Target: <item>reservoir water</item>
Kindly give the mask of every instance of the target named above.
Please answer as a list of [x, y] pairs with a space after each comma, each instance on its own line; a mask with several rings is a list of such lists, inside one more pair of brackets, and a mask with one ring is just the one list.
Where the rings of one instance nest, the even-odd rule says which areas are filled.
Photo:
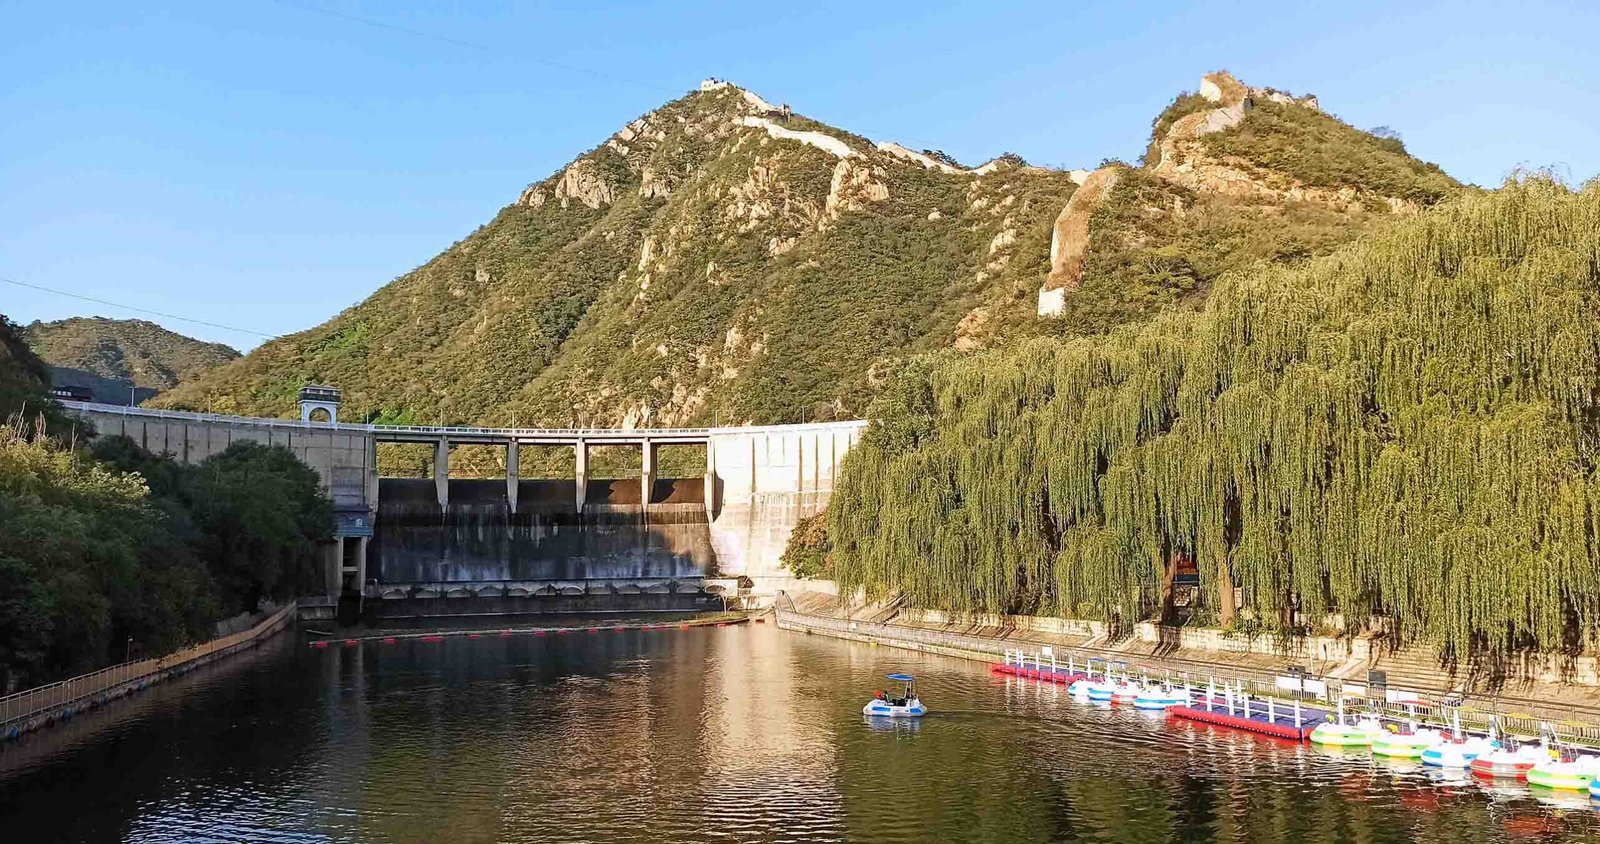
[[[0, 841], [580, 842], [1051, 841], [1142, 842], [1455, 842], [1600, 840], [1600, 820], [1587, 799], [1431, 777], [1421, 769], [1116, 710], [1074, 704], [1061, 687], [993, 676], [977, 663], [779, 631], [767, 623], [707, 628], [498, 635], [312, 648], [296, 635], [0, 749]], [[912, 670], [933, 713], [919, 723], [869, 723], [859, 708], [892, 670]]]

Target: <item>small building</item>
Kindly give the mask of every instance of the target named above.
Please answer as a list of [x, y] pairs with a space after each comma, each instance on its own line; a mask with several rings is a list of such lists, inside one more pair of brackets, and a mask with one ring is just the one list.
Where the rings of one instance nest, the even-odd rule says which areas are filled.
[[309, 384], [301, 388], [299, 395], [299, 402], [302, 421], [309, 422], [338, 423], [338, 409], [343, 395], [338, 388], [326, 385]]
[[86, 387], [74, 385], [60, 385], [50, 388], [50, 394], [55, 398], [68, 401], [89, 402], [95, 400], [92, 391]]

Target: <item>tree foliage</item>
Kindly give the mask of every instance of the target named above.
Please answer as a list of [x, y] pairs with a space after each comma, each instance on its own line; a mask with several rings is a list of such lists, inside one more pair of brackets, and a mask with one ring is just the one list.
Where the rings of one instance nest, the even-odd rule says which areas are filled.
[[1384, 616], [1400, 640], [1428, 640], [1455, 659], [1525, 648], [1562, 649], [1594, 642], [1600, 601], [1600, 484], [1595, 464], [1600, 400], [1600, 186], [1576, 194], [1549, 180], [1532, 179], [1489, 195], [1468, 195], [1338, 253], [1296, 268], [1266, 265], [1224, 276], [1201, 313], [1171, 312], [1097, 339], [1046, 340], [901, 370], [905, 384], [883, 391], [861, 445], [849, 455], [827, 515], [834, 577], [878, 597], [898, 591], [920, 605], [961, 610], [1046, 613], [1135, 621], [1157, 612], [1164, 567], [1179, 553], [1198, 560], [1211, 612], [1237, 584], [1248, 609], [1268, 630], [1295, 631], [1334, 612], [1360, 627], [1370, 615]]
[[262, 598], [286, 598], [311, 585], [315, 572], [316, 542], [332, 534], [332, 512], [312, 470], [283, 448], [240, 443], [194, 467], [145, 453], [125, 437], [98, 441], [92, 455], [16, 422], [0, 429], [0, 688], [34, 684], [122, 660], [132, 643], [142, 653], [156, 655], [211, 636], [217, 619], [256, 608]]

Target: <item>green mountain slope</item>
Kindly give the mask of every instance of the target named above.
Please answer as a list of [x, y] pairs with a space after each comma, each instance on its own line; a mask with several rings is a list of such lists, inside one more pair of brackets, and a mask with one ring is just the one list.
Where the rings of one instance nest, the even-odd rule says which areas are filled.
[[20, 406], [23, 397], [42, 394], [48, 384], [48, 372], [45, 366], [27, 345], [22, 336], [22, 330], [14, 323], [0, 314], [0, 393], [5, 396], [5, 408], [13, 411]]
[[279, 340], [154, 400], [157, 406], [272, 415], [290, 415], [298, 388], [306, 382], [335, 383], [345, 391], [348, 416], [429, 422], [664, 425], [709, 422], [776, 422], [860, 416], [897, 358], [936, 349], [967, 351], [1035, 335], [1100, 331], [1173, 305], [1202, 300], [1217, 272], [1264, 258], [1295, 262], [1343, 243], [1392, 209], [1329, 209], [1314, 195], [1289, 209], [1263, 202], [1246, 209], [1150, 170], [1149, 181], [1165, 192], [1189, 192], [1179, 226], [1135, 225], [1144, 206], [1119, 194], [1105, 207], [1125, 209], [1114, 223], [1101, 211], [1097, 227], [1127, 233], [1097, 238], [1066, 312], [1091, 318], [1039, 320], [1039, 287], [1055, 273], [1055, 231], [1086, 173], [1036, 169], [1011, 156], [968, 170], [943, 158], [868, 140], [776, 107], [727, 83], [712, 83], [631, 123], [566, 168], [529, 188], [482, 229], [323, 325]]
[[81, 370], [101, 378], [128, 383], [153, 390], [166, 390], [239, 357], [239, 353], [226, 345], [204, 342], [176, 333], [144, 320], [121, 320], [98, 317], [80, 317], [51, 322], [33, 322], [23, 332], [24, 339], [44, 362], [54, 367]]
[[1600, 634], [1600, 484], [1595, 457], [1600, 429], [1600, 185], [1575, 194], [1550, 181], [1536, 180], [1462, 197], [1301, 268], [1262, 266], [1225, 276], [1201, 313], [1176, 312], [1096, 339], [1038, 340], [973, 356], [917, 358], [877, 400], [863, 444], [849, 455], [823, 531], [805, 531], [785, 558], [875, 596], [898, 592], [923, 607], [1100, 617], [1125, 624], [1174, 612], [1167, 578], [1185, 559], [1197, 562], [1202, 590], [1196, 617], [1248, 628], [1300, 632], [1340, 617], [1353, 626], [1374, 615], [1387, 617], [1399, 639], [1426, 639], [1457, 660], [1533, 647], [1550, 651], [1593, 645]]

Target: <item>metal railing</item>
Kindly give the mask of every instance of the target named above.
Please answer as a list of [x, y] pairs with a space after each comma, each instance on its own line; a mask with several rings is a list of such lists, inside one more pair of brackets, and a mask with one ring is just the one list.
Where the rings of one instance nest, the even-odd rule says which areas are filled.
[[57, 714], [66, 714], [82, 703], [140, 681], [159, 677], [164, 673], [206, 658], [222, 655], [249, 644], [284, 625], [297, 608], [293, 601], [248, 629], [160, 657], [130, 661], [42, 686], [0, 697], [0, 734], [9, 735], [13, 727], [20, 728], [38, 719]]
[[63, 400], [60, 404], [70, 409], [111, 415], [257, 426], [302, 430], [336, 431], [365, 434], [410, 434], [449, 439], [452, 435], [460, 437], [532, 438], [548, 437], [593, 438], [599, 439], [616, 438], [635, 440], [679, 437], [702, 438], [718, 433], [733, 434], [833, 427], [859, 428], [868, 424], [863, 420], [808, 423], [785, 425], [670, 428], [637, 428], [633, 429], [580, 427], [556, 428], [501, 428], [453, 426], [388, 425], [317, 422], [263, 417], [250, 417], [158, 409]]
[[[1451, 728], [1458, 720], [1463, 729], [1484, 733], [1494, 724], [1501, 734], [1536, 737], [1547, 733], [1560, 743], [1600, 747], [1600, 724], [1484, 708], [1453, 699], [1435, 701], [1425, 699], [1420, 692], [1391, 689], [1400, 699], [1371, 696], [1367, 684], [1333, 678], [1281, 675], [1262, 670], [1226, 671], [1206, 666], [1193, 671], [1133, 662], [1114, 652], [1093, 653], [1092, 649], [1053, 644], [1054, 658], [1042, 652], [1026, 653], [1005, 641], [916, 627], [816, 616], [796, 611], [793, 602], [776, 605], [779, 625], [838, 632], [849, 638], [875, 636], [917, 646], [943, 648], [975, 655], [991, 655], [1001, 660], [1039, 667], [1083, 669], [1098, 676], [1108, 669], [1116, 676], [1186, 685], [1193, 688], [1228, 687], [1253, 699], [1312, 702], [1324, 708], [1335, 708], [1342, 697], [1346, 714], [1371, 713], [1393, 721], [1413, 721], [1420, 725]], [[1345, 686], [1359, 687], [1361, 693], [1346, 692]]]

